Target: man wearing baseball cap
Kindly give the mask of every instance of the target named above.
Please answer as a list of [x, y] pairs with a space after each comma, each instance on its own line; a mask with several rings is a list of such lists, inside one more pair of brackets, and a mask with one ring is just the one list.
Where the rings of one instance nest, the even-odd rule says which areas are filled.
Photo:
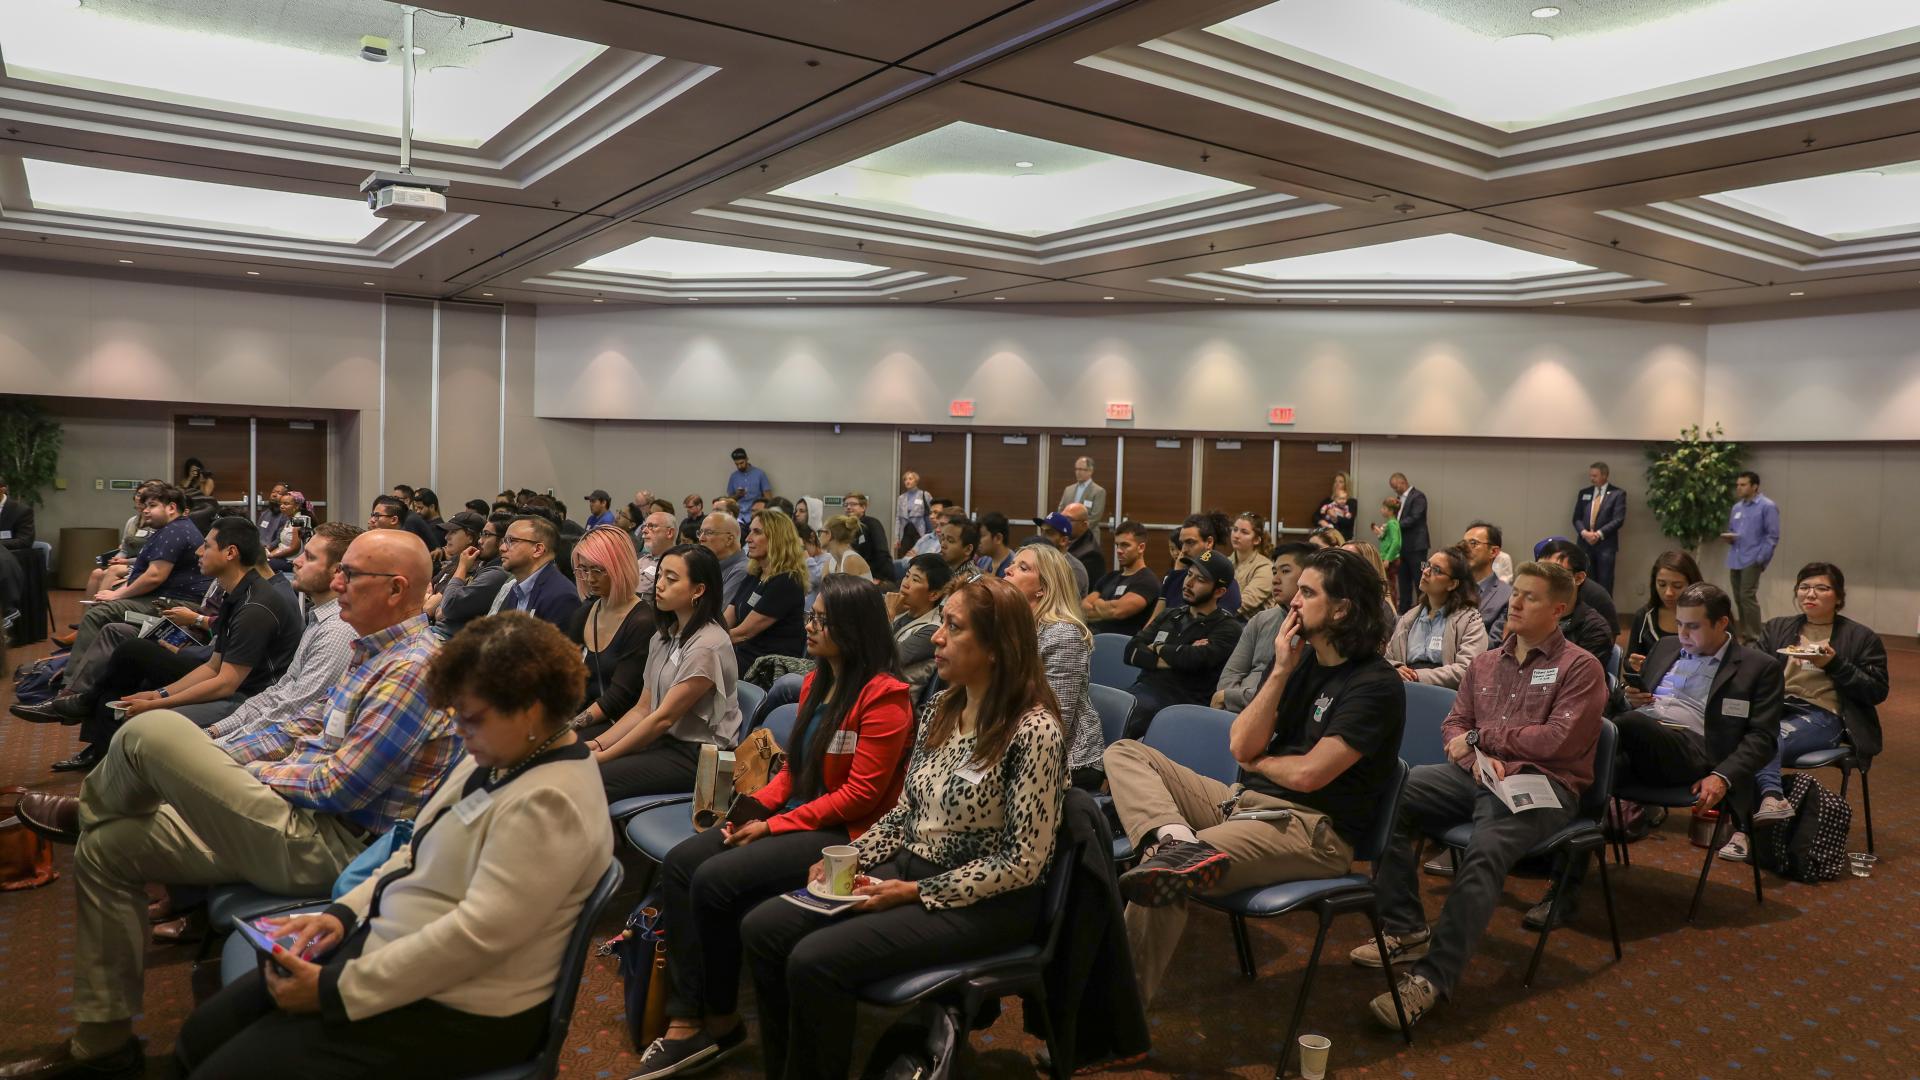
[[608, 492], [602, 489], [597, 489], [585, 496], [589, 509], [589, 515], [585, 523], [585, 529], [589, 531], [599, 525], [615, 523], [615, 515], [611, 508], [611, 497]]
[[1173, 704], [1207, 704], [1244, 627], [1238, 618], [1220, 606], [1227, 585], [1235, 581], [1232, 559], [1218, 551], [1202, 550], [1190, 558], [1183, 586], [1184, 606], [1162, 612], [1131, 639], [1123, 655], [1127, 663], [1143, 670], [1129, 691], [1137, 701], [1124, 729], [1124, 738], [1140, 740], [1159, 711]]
[[[1056, 511], [1043, 518], [1030, 519], [1038, 530], [1038, 534], [1024, 543], [1051, 543], [1066, 554], [1074, 539], [1074, 520], [1062, 512]], [[1085, 564], [1069, 554], [1068, 562], [1074, 574], [1079, 595], [1084, 596], [1090, 590], [1091, 582]]]

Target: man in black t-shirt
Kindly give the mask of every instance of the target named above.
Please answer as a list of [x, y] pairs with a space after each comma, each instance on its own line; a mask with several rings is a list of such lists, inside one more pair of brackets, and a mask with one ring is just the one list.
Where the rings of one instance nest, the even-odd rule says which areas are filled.
[[1371, 827], [1382, 791], [1396, 776], [1406, 705], [1399, 677], [1379, 653], [1387, 629], [1383, 583], [1370, 565], [1354, 553], [1336, 549], [1316, 552], [1304, 562], [1294, 599], [1275, 639], [1275, 661], [1260, 689], [1232, 725], [1229, 745], [1242, 770], [1232, 787], [1187, 768], [1141, 743], [1123, 740], [1107, 748], [1104, 761], [1116, 811], [1130, 840], [1146, 857], [1120, 878], [1129, 941], [1142, 998], [1149, 1004], [1180, 940], [1190, 894], [1220, 895], [1256, 886], [1347, 874], [1357, 845]]
[[1159, 580], [1145, 564], [1146, 530], [1136, 522], [1129, 520], [1122, 523], [1114, 532], [1114, 552], [1120, 568], [1100, 577], [1081, 602], [1082, 615], [1093, 633], [1121, 634], [1130, 637], [1139, 632], [1149, 619], [1159, 591]]

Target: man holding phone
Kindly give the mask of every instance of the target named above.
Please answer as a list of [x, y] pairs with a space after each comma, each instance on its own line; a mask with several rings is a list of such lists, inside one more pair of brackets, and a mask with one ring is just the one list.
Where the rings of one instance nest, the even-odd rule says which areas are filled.
[[1384, 583], [1361, 556], [1334, 548], [1305, 558], [1291, 603], [1274, 640], [1274, 661], [1258, 691], [1232, 724], [1229, 746], [1240, 765], [1239, 782], [1231, 787], [1186, 768], [1145, 744], [1124, 739], [1106, 749], [1105, 764], [1115, 808], [1128, 837], [1147, 857], [1120, 878], [1129, 941], [1142, 1000], [1149, 1005], [1185, 927], [1186, 897], [1200, 893], [1215, 895], [1282, 882], [1335, 876], [1349, 872], [1355, 846], [1371, 827], [1381, 790], [1395, 779], [1406, 707], [1400, 678], [1379, 652], [1385, 637]]

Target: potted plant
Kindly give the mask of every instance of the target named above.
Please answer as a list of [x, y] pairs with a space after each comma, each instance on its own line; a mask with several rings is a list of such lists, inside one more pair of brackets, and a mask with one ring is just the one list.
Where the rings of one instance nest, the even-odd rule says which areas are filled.
[[1743, 450], [1738, 443], [1722, 441], [1723, 429], [1718, 423], [1709, 431], [1695, 425], [1681, 432], [1678, 440], [1646, 446], [1645, 500], [1666, 535], [1678, 541], [1689, 553], [1696, 552], [1704, 541], [1716, 538], [1724, 531], [1735, 478], [1741, 470]]
[[30, 507], [42, 505], [44, 491], [52, 487], [56, 476], [63, 435], [62, 427], [35, 400], [14, 396], [0, 396], [0, 477], [6, 478], [10, 486], [9, 497], [20, 499]]

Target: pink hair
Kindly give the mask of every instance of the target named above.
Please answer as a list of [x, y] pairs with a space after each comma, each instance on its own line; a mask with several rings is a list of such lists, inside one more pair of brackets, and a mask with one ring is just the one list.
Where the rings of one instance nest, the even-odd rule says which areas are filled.
[[[638, 583], [638, 565], [631, 536], [616, 526], [605, 523], [587, 532], [573, 547], [574, 559], [584, 559], [605, 569], [609, 582], [609, 597], [634, 596]], [[578, 595], [584, 599], [591, 595], [584, 581], [576, 580]]]

